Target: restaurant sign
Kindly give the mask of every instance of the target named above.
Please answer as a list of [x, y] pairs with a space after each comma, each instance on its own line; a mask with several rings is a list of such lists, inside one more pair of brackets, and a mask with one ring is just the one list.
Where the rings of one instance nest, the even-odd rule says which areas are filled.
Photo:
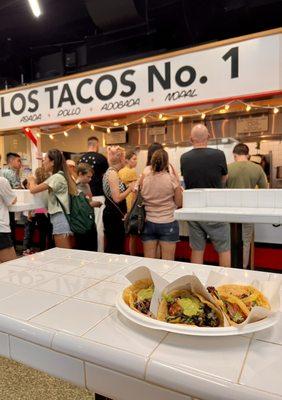
[[110, 71], [108, 69], [98, 73], [93, 72], [83, 76], [73, 76], [66, 80], [60, 80], [45, 82], [38, 85], [0, 93], [0, 130], [12, 129], [22, 127], [106, 117], [112, 115], [124, 114], [196, 104], [230, 98], [237, 98], [265, 93], [272, 93], [281, 90], [282, 34], [274, 34], [217, 47], [197, 50], [191, 52], [172, 54], [168, 57], [121, 68], [115, 67]]

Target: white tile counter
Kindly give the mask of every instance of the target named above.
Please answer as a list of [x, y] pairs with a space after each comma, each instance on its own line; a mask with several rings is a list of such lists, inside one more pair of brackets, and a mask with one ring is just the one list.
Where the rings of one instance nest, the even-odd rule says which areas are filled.
[[184, 336], [143, 328], [127, 320], [117, 312], [114, 305], [116, 296], [128, 283], [124, 277], [127, 272], [139, 265], [147, 265], [169, 280], [194, 271], [204, 283], [210, 270], [215, 268], [218, 272], [234, 274], [242, 281], [247, 282], [255, 277], [262, 279], [282, 279], [280, 275], [253, 271], [227, 270], [223, 268], [115, 255], [59, 249], [44, 252], [0, 265], [0, 354], [87, 388], [92, 391], [120, 400], [190, 400], [195, 397], [204, 400], [282, 400], [282, 322], [270, 329], [251, 335], [218, 338]]
[[185, 190], [183, 196], [183, 208], [175, 211], [175, 219], [182, 221], [203, 221], [218, 222], [243, 223], [282, 224], [282, 189], [197, 189], [195, 190]]
[[39, 208], [47, 208], [48, 196], [48, 192], [46, 191], [41, 193], [35, 194], [31, 194], [29, 190], [21, 189], [13, 189], [13, 191], [17, 197], [17, 202], [13, 205], [9, 207], [9, 211], [12, 212], [20, 212], [33, 210]]

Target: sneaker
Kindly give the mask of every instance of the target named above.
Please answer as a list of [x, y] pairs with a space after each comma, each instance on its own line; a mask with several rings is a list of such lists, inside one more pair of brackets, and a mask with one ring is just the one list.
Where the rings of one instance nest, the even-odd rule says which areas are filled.
[[26, 249], [28, 250], [24, 250], [22, 254], [24, 256], [28, 256], [34, 254], [34, 253], [35, 252], [30, 249]]

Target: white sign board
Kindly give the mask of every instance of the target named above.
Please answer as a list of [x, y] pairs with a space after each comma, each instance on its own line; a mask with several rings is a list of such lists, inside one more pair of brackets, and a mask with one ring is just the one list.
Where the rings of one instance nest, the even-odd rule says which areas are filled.
[[0, 130], [14, 128], [98, 118], [133, 112], [147, 111], [178, 106], [198, 104], [222, 99], [235, 98], [278, 92], [282, 90], [282, 34], [276, 34], [209, 49], [177, 55], [171, 57], [105, 72], [53, 82], [45, 83], [41, 86], [0, 93]]

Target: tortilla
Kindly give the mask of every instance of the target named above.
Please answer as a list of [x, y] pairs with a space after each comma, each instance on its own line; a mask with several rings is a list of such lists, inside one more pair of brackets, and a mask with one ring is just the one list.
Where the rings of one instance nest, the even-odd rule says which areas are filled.
[[264, 307], [270, 311], [270, 305], [268, 301], [262, 293], [252, 285], [227, 284], [217, 287], [216, 289], [211, 287], [208, 290], [214, 298], [216, 303], [223, 311], [227, 317], [231, 325], [238, 325], [244, 322], [247, 318], [250, 313], [252, 308], [256, 306]]
[[174, 290], [163, 296], [158, 309], [157, 319], [168, 323], [183, 324], [194, 326], [209, 327], [213, 327], [224, 326], [224, 318], [222, 312], [213, 304], [198, 294], [193, 293], [188, 290], [183, 289], [181, 290]]
[[128, 306], [132, 309], [143, 314], [145, 314], [149, 315], [149, 309], [151, 298], [148, 298], [140, 299], [139, 295], [142, 291], [147, 290], [149, 294], [154, 289], [154, 285], [152, 280], [150, 279], [143, 279], [135, 282], [135, 283], [124, 289], [123, 294], [123, 299]]

